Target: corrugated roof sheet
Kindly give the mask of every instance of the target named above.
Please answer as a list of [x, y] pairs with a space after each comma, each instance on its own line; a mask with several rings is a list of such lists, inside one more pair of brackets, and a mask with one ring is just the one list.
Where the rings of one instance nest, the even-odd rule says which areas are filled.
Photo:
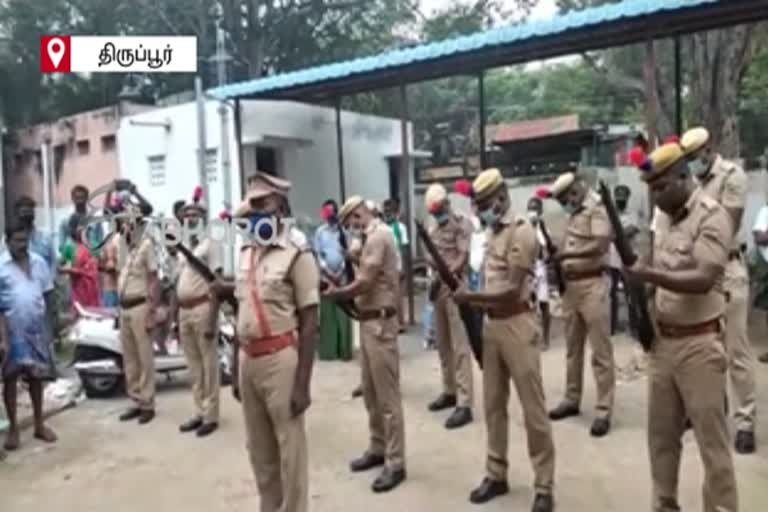
[[508, 26], [446, 40], [383, 53], [377, 55], [315, 67], [228, 85], [211, 89], [208, 94], [220, 99], [258, 95], [281, 89], [369, 73], [399, 66], [410, 65], [443, 57], [522, 42], [530, 38], [555, 35], [571, 30], [588, 28], [600, 24], [619, 21], [623, 18], [641, 17], [679, 9], [717, 3], [729, 0], [627, 0], [620, 3], [605, 5], [554, 17], [548, 20], [541, 20]]
[[567, 115], [563, 116], [497, 124], [486, 127], [486, 139], [496, 143], [504, 143], [556, 135], [579, 130], [579, 115]]

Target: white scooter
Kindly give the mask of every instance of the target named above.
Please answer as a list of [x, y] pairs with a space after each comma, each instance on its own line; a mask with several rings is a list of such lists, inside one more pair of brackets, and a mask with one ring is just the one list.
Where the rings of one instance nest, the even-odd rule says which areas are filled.
[[[75, 302], [78, 318], [68, 335], [75, 345], [74, 366], [81, 380], [87, 398], [105, 398], [117, 395], [124, 387], [124, 379], [122, 349], [116, 319], [118, 310], [110, 308], [85, 308]], [[232, 378], [232, 342], [234, 338], [234, 322], [221, 312], [219, 329], [218, 350], [220, 374], [222, 385], [230, 385]], [[187, 361], [179, 346], [177, 339], [173, 336], [167, 343], [167, 355], [160, 355], [155, 347], [155, 370], [170, 379], [172, 373], [188, 370]]]

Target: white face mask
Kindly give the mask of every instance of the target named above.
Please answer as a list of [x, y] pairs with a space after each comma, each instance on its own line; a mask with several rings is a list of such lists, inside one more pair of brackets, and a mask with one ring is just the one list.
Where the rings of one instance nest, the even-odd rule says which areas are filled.
[[709, 169], [709, 163], [703, 159], [699, 157], [688, 162], [688, 167], [691, 172], [695, 175], [700, 177], [706, 175]]
[[538, 220], [539, 216], [538, 212], [535, 210], [528, 210], [527, 213], [527, 215], [530, 221], [534, 221]]

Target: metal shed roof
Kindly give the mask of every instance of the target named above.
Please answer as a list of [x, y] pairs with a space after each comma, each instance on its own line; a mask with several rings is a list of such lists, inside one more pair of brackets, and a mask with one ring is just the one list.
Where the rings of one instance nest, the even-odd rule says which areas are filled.
[[768, 18], [768, 0], [626, 0], [621, 2], [578, 11], [544, 20], [508, 26], [442, 41], [391, 51], [368, 57], [313, 67], [210, 89], [209, 94], [218, 99], [252, 97], [310, 101], [460, 74], [468, 74], [488, 68], [633, 43], [649, 38], [658, 38], [710, 29]]

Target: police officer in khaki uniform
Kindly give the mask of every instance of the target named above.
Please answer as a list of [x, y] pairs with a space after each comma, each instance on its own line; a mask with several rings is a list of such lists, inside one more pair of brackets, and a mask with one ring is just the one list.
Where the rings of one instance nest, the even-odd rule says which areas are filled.
[[[220, 380], [218, 358], [218, 301], [213, 300], [206, 281], [187, 261], [184, 256], [180, 254], [176, 290], [176, 301], [180, 341], [187, 359], [193, 383], [193, 395], [196, 413], [191, 419], [180, 426], [180, 432], [196, 431], [196, 436], [203, 437], [217, 430], [219, 418], [219, 402]], [[221, 244], [208, 237], [199, 240], [205, 226], [206, 208], [198, 201], [184, 206], [180, 212], [184, 219], [184, 233], [190, 235], [183, 237], [190, 245], [194, 255], [210, 268], [215, 273], [221, 273], [223, 269], [223, 251]]]
[[739, 508], [726, 414], [723, 405], [726, 392], [726, 374], [728, 363], [724, 341], [724, 317], [726, 306], [722, 286], [722, 279], [733, 234], [733, 223], [726, 210], [693, 183], [682, 147], [676, 142], [659, 147], [641, 167], [643, 180], [648, 184], [658, 208], [652, 263], [641, 262], [626, 270], [628, 278], [655, 285], [655, 317], [658, 337], [652, 347], [649, 360], [648, 440], [653, 486], [653, 511], [658, 512], [678, 511], [678, 477], [686, 417], [690, 418], [704, 466], [703, 511], [708, 512], [737, 512]]
[[[433, 302], [438, 353], [440, 358], [443, 383], [443, 393], [427, 407], [432, 411], [439, 411], [455, 406], [454, 412], [446, 419], [445, 428], [456, 429], [472, 421], [473, 391], [473, 376], [472, 357], [466, 330], [461, 320], [457, 306], [450, 296], [450, 291], [436, 276], [430, 287], [430, 298]], [[468, 261], [470, 239], [472, 232], [472, 227], [468, 219], [452, 211], [446, 190], [442, 185], [434, 184], [427, 189], [425, 196], [426, 208], [435, 221], [429, 232], [430, 237], [452, 272], [462, 281]]]
[[151, 333], [157, 325], [155, 314], [159, 306], [160, 289], [156, 253], [151, 238], [145, 235], [146, 224], [140, 216], [136, 221], [126, 221], [123, 225], [123, 235], [126, 239], [128, 252], [125, 262], [120, 271], [118, 279], [119, 316], [120, 336], [127, 393], [135, 405], [120, 416], [120, 421], [129, 421], [137, 418], [140, 424], [149, 423], [154, 418], [155, 378], [154, 350]]
[[749, 278], [745, 259], [740, 248], [739, 234], [746, 200], [748, 182], [747, 175], [741, 167], [724, 159], [711, 148], [709, 131], [703, 128], [695, 128], [682, 135], [681, 144], [687, 156], [691, 170], [696, 174], [697, 180], [704, 192], [727, 210], [731, 217], [733, 230], [724, 277], [724, 289], [726, 293], [726, 332], [725, 339], [729, 357], [730, 380], [735, 406], [736, 433], [735, 448], [738, 453], [746, 454], [755, 452], [755, 420], [756, 414], [755, 391], [755, 373], [756, 359], [748, 336]]
[[507, 188], [500, 172], [495, 168], [481, 173], [473, 183], [474, 201], [481, 219], [488, 228], [488, 243], [484, 266], [485, 285], [482, 291], [471, 292], [462, 286], [452, 297], [459, 303], [470, 303], [484, 309], [487, 315], [483, 331], [483, 376], [487, 437], [487, 475], [479, 487], [472, 491], [470, 498], [471, 503], [483, 503], [508, 492], [507, 473], [509, 379], [514, 383], [523, 413], [529, 453], [535, 473], [533, 512], [551, 512], [554, 507], [552, 494], [555, 465], [555, 454], [550, 422], [547, 416], [540, 360], [541, 332], [535, 308], [531, 304], [531, 285], [539, 247], [536, 232], [529, 220], [513, 213]]
[[218, 296], [234, 293], [239, 303], [237, 335], [240, 346], [239, 383], [233, 390], [242, 403], [249, 455], [259, 491], [262, 512], [306, 512], [308, 508], [308, 461], [304, 414], [310, 404], [310, 384], [318, 326], [319, 285], [320, 274], [310, 248], [304, 237], [298, 236], [284, 220], [289, 212], [288, 195], [290, 182], [258, 172], [251, 179], [245, 199], [233, 216], [249, 220], [250, 232], [240, 253], [236, 282], [232, 284], [219, 279], [212, 289]]
[[592, 365], [597, 391], [596, 417], [593, 421], [590, 432], [593, 437], [601, 437], [609, 433], [614, 402], [615, 379], [613, 346], [610, 337], [610, 319], [609, 280], [605, 274], [612, 235], [612, 230], [599, 196], [575, 173], [569, 172], [560, 176], [550, 188], [549, 194], [558, 201], [569, 216], [564, 241], [559, 250], [553, 257], [561, 262], [566, 283], [566, 290], [562, 299], [565, 326], [566, 348], [566, 391], [564, 400], [549, 413], [551, 420], [559, 420], [579, 414], [583, 388], [583, 378], [585, 343], [588, 337], [592, 351]]
[[350, 467], [353, 472], [365, 471], [384, 464], [384, 469], [371, 485], [374, 492], [386, 492], [398, 486], [406, 477], [404, 421], [400, 386], [397, 307], [399, 284], [399, 275], [397, 267], [397, 249], [389, 227], [376, 217], [362, 197], [354, 196], [347, 200], [339, 212], [339, 220], [353, 235], [359, 234], [362, 240], [362, 249], [356, 280], [338, 289], [331, 284], [323, 294], [332, 300], [343, 301], [355, 299], [360, 321], [361, 357], [363, 397], [369, 415], [370, 443], [368, 450], [359, 458], [351, 462]]

